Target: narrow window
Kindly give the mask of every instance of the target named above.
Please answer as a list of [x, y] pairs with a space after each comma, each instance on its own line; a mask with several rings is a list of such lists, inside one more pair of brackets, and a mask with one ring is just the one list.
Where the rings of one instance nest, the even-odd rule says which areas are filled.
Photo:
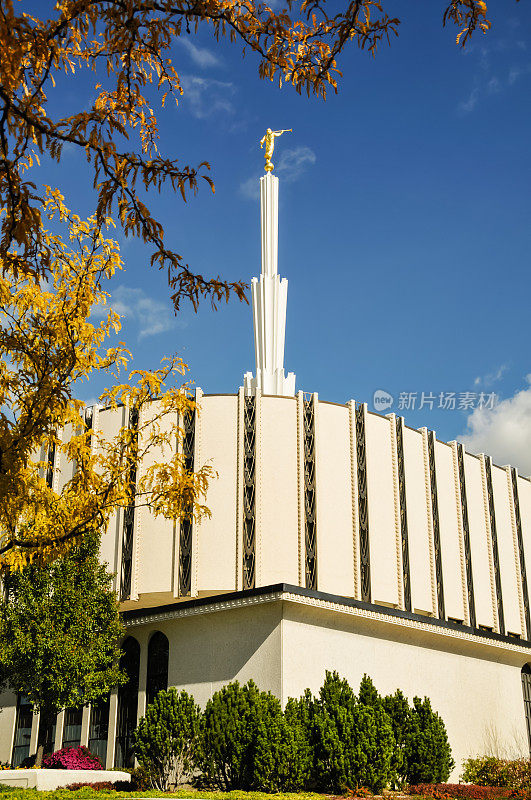
[[146, 703], [148, 707], [152, 703], [159, 691], [167, 689], [168, 681], [169, 645], [167, 637], [162, 632], [157, 632], [150, 638], [148, 649], [147, 677], [146, 686]]
[[71, 708], [65, 710], [65, 716], [63, 732], [63, 741], [62, 746], [63, 748], [74, 747], [79, 747], [81, 740], [81, 732], [83, 709], [81, 708], [76, 709]]
[[106, 764], [107, 743], [108, 739], [109, 712], [110, 701], [108, 697], [91, 706], [90, 719], [88, 748], [94, 755], [98, 756], [104, 768]]
[[38, 747], [43, 746], [43, 755], [47, 755], [53, 753], [55, 749], [55, 742], [56, 724], [57, 718], [56, 713], [45, 717], [41, 712], [39, 724], [38, 739]]
[[12, 768], [20, 766], [29, 755], [33, 714], [33, 709], [31, 704], [25, 695], [19, 694], [17, 700], [17, 705], [15, 731], [12, 756]]
[[127, 677], [127, 682], [118, 689], [118, 715], [115, 757], [115, 768], [132, 767], [134, 762], [134, 755], [132, 751], [132, 734], [136, 727], [137, 721], [139, 677], [140, 651], [140, 644], [132, 637], [127, 637], [122, 646], [122, 656], [120, 660], [120, 667]]

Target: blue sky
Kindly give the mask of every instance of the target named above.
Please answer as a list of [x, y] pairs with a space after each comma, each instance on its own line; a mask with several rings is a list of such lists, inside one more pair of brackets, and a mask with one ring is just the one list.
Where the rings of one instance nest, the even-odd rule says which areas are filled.
[[[364, 400], [372, 411], [374, 391], [383, 390], [393, 397], [389, 410], [404, 414], [407, 425], [434, 428], [441, 439], [463, 439], [471, 451], [489, 451], [498, 463], [514, 462], [526, 474], [531, 474], [530, 254], [531, 250], [531, 7], [511, 0], [488, 5], [493, 27], [485, 37], [477, 33], [465, 51], [455, 46], [455, 28], [442, 28], [443, 3], [407, 0], [384, 5], [403, 19], [399, 37], [374, 58], [352, 46], [342, 57], [339, 91], [324, 102], [258, 79], [257, 60], [250, 51], [243, 60], [238, 46], [213, 41], [207, 28], [177, 43], [173, 59], [186, 89], [178, 108], [168, 106], [161, 116], [161, 151], [190, 165], [208, 159], [216, 187], [214, 196], [206, 186], [186, 204], [169, 190], [152, 198], [152, 209], [166, 226], [166, 240], [198, 273], [248, 281], [260, 271], [258, 180], [264, 165], [258, 142], [267, 127], [295, 129], [281, 139], [274, 154], [280, 181], [279, 272], [289, 280], [285, 367], [297, 374], [297, 387], [331, 401]], [[206, 302], [197, 315], [187, 306], [174, 318], [164, 275], [149, 268], [149, 251], [138, 242], [121, 240], [126, 269], [113, 284], [113, 304], [123, 315], [123, 336], [134, 351], [136, 367], [156, 366], [163, 356], [176, 351], [189, 363], [193, 379], [207, 393], [235, 392], [254, 363], [251, 307], [233, 300], [214, 313]], [[69, 152], [60, 175], [69, 200], [88, 213], [93, 197], [82, 156]], [[52, 101], [63, 110], [92, 93], [90, 76], [79, 76], [75, 83], [59, 85]], [[498, 395], [494, 409], [458, 409], [461, 394]], [[440, 393], [456, 393], [456, 409], [438, 408]], [[416, 394], [415, 408], [399, 409], [400, 393]], [[96, 381], [81, 389], [87, 400], [96, 396], [102, 386]], [[437, 399], [419, 410], [422, 392]]]

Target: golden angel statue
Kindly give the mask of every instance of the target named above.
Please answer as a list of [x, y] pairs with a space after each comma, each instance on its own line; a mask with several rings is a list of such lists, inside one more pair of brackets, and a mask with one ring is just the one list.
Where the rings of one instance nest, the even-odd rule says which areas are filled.
[[273, 170], [274, 166], [271, 160], [275, 145], [275, 138], [280, 136], [285, 132], [292, 132], [292, 129], [288, 129], [276, 131], [268, 128], [265, 135], [260, 142], [261, 149], [265, 145], [265, 155], [264, 155], [266, 162], [264, 171], [269, 172]]

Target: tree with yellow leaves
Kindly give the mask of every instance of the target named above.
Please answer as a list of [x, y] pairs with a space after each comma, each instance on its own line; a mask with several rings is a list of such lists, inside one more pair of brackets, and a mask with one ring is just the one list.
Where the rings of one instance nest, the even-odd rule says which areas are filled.
[[[98, 325], [91, 320], [91, 312], [106, 302], [105, 282], [122, 267], [116, 242], [106, 238], [95, 220], [82, 221], [67, 210], [59, 193], [49, 191], [43, 207], [50, 223], [66, 223], [70, 235], [68, 246], [58, 235], [42, 230], [43, 241], [51, 256], [48, 282], [35, 276], [16, 275], [8, 264], [0, 278], [1, 329], [0, 341], [0, 566], [11, 569], [21, 567], [36, 555], [47, 561], [62, 553], [86, 533], [102, 533], [114, 509], [149, 505], [154, 514], [174, 518], [190, 513], [198, 517], [208, 512], [199, 500], [204, 497], [211, 471], [208, 465], [194, 473], [187, 470], [183, 454], [178, 450], [183, 416], [193, 405], [183, 379], [186, 367], [178, 357], [167, 359], [158, 371], [133, 371], [125, 383], [117, 383], [102, 395], [101, 401], [114, 409], [120, 404], [135, 412], [136, 425], [126, 425], [110, 440], [91, 429], [91, 421], [82, 403], [74, 397], [79, 383], [99, 371], [118, 377], [127, 366], [130, 355], [124, 346], [105, 348], [106, 338], [121, 327], [119, 318], [111, 309]], [[61, 487], [53, 488], [51, 454], [53, 460], [72, 465], [68, 475], [59, 476]], [[137, 463], [156, 450], [157, 457], [133, 482], [131, 476]]]
[[[96, 371], [124, 372], [129, 355], [124, 346], [104, 349], [105, 340], [120, 324], [112, 310], [99, 326], [90, 321], [91, 311], [106, 300], [105, 282], [121, 265], [116, 245], [104, 235], [113, 214], [127, 235], [138, 236], [151, 247], [151, 264], [166, 271], [175, 310], [184, 298], [196, 308], [201, 298], [209, 298], [214, 305], [233, 294], [243, 300], [246, 284], [197, 274], [165, 243], [163, 227], [140, 196], [168, 185], [185, 199], [204, 180], [213, 190], [209, 164], [183, 165], [159, 152], [158, 114], [168, 99], [178, 101], [183, 89], [170, 57], [177, 37], [208, 25], [217, 39], [223, 37], [258, 55], [260, 76], [324, 98], [328, 89], [337, 90], [338, 56], [352, 42], [374, 55], [381, 41], [397, 34], [400, 20], [385, 13], [385, 0], [356, 0], [330, 10], [325, 0], [286, 0], [286, 8], [275, 12], [267, 3], [227, 0], [56, 0], [48, 18], [27, 13], [11, 0], [0, 0], [0, 302], [2, 311], [0, 337], [0, 568], [16, 568], [36, 556], [51, 560], [88, 531], [103, 531], [114, 509], [144, 503], [167, 517], [206, 513], [204, 498], [209, 475], [207, 468], [191, 474], [173, 444], [180, 437], [179, 422], [191, 402], [180, 382], [186, 366], [175, 356], [154, 372], [137, 372], [104, 394], [101, 401], [112, 406], [124, 403], [138, 422], [121, 430], [114, 441], [105, 442], [90, 427], [90, 420], [76, 396], [78, 385]], [[34, 168], [43, 154], [59, 164], [66, 144], [83, 150], [94, 175], [95, 214], [86, 222], [66, 209], [60, 190], [37, 184]], [[70, 79], [82, 68], [95, 72], [96, 94], [92, 106], [63, 117], [52, 112], [50, 101], [57, 79]], [[455, 23], [462, 46], [476, 29], [488, 30], [487, 5], [481, 0], [447, 0], [443, 21]], [[76, 467], [59, 491], [47, 477], [47, 464], [52, 453], [60, 452]], [[134, 466], [151, 449], [160, 459], [138, 476]], [[48, 228], [59, 223], [67, 230], [68, 244]], [[142, 408], [156, 409], [143, 424]], [[157, 112], [148, 101], [148, 95], [159, 99]]]

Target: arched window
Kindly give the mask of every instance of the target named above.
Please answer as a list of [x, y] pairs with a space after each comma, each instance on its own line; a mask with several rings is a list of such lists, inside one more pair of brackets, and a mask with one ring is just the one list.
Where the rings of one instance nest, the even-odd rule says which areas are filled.
[[531, 664], [528, 663], [524, 665], [521, 671], [521, 676], [523, 692], [526, 721], [528, 735], [528, 739], [531, 755]]
[[140, 654], [140, 644], [132, 637], [127, 637], [122, 645], [122, 655], [120, 661], [120, 668], [127, 676], [127, 683], [121, 686], [118, 691], [118, 709], [117, 732], [115, 756], [115, 767], [131, 767], [134, 763], [134, 755], [132, 751], [132, 734], [136, 727], [137, 720]]
[[20, 766], [25, 759], [29, 756], [32, 724], [33, 720], [33, 709], [31, 704], [25, 695], [19, 694], [17, 698], [17, 706], [15, 732], [12, 756], [12, 768]]
[[146, 691], [146, 705], [152, 703], [159, 691], [167, 689], [168, 681], [169, 643], [166, 636], [160, 632], [155, 632], [149, 640], [148, 653]]

